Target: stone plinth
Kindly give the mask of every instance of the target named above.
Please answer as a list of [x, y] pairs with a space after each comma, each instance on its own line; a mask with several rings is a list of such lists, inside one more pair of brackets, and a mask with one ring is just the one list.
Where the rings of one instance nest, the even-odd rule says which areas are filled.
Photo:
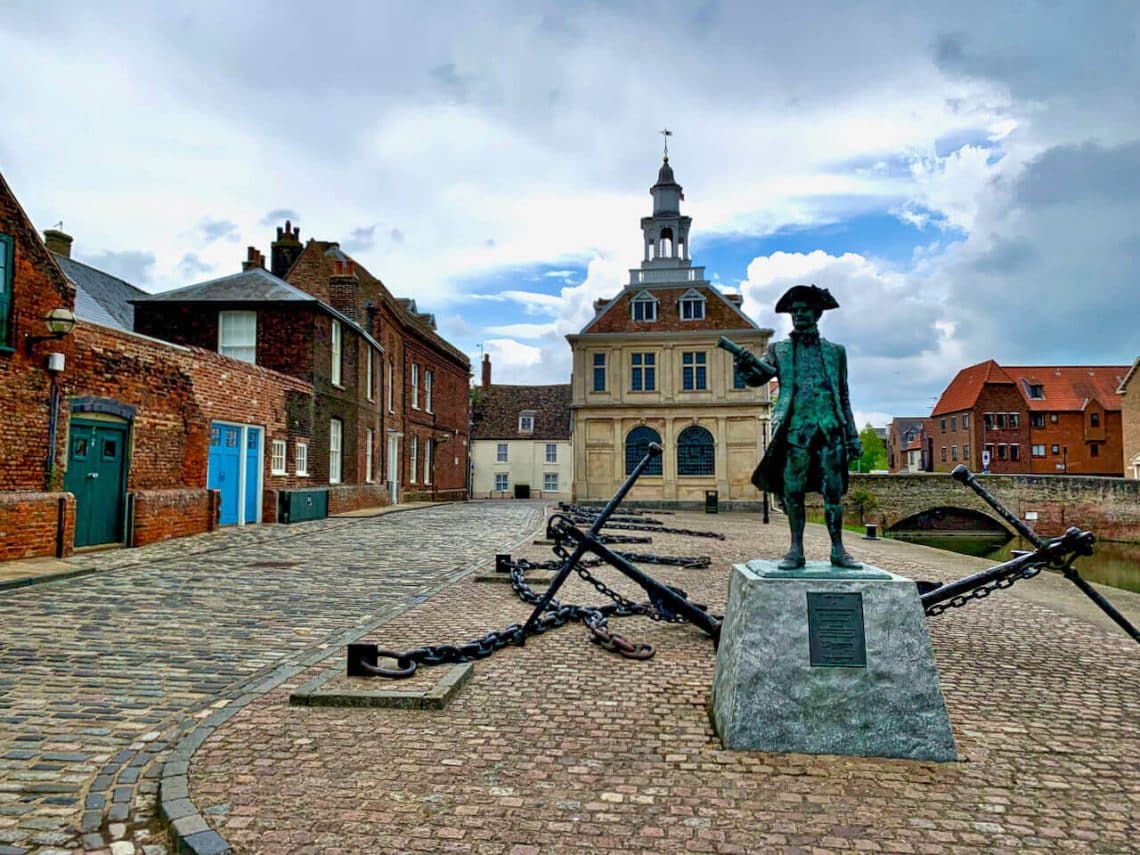
[[732, 568], [726, 614], [720, 638], [712, 696], [712, 722], [726, 749], [890, 757], [938, 761], [956, 761], [956, 752], [923, 611], [914, 582], [874, 567], [842, 571], [822, 562], [811, 562], [801, 571], [778, 571], [774, 561], [755, 560]]

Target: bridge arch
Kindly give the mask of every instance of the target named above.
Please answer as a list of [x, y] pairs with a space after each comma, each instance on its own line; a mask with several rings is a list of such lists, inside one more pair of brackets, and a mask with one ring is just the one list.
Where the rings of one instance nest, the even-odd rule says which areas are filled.
[[888, 526], [887, 530], [891, 532], [957, 533], [972, 532], [977, 533], [1011, 535], [1010, 528], [1003, 522], [990, 515], [976, 509], [945, 505], [938, 505], [909, 515]]

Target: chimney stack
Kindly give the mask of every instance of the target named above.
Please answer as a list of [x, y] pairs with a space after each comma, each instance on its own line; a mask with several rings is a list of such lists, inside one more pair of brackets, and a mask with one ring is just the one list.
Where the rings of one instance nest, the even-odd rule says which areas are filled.
[[247, 247], [247, 258], [242, 264], [242, 268], [243, 272], [258, 268], [264, 269], [264, 265], [265, 259], [263, 254], [253, 246]]
[[270, 272], [283, 279], [303, 250], [299, 235], [299, 228], [294, 228], [288, 219], [283, 227], [277, 227], [277, 239], [271, 243], [271, 263]]
[[483, 390], [487, 390], [491, 385], [491, 363], [489, 354], [484, 353], [482, 365], [482, 386]]
[[48, 250], [56, 254], [69, 258], [71, 257], [71, 249], [73, 241], [73, 237], [58, 229], [46, 229], [44, 233], [44, 241]]

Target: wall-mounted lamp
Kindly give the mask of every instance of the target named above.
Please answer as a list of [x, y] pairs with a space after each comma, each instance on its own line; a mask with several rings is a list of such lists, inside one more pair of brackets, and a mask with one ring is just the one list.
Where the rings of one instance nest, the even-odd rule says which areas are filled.
[[39, 336], [25, 335], [25, 342], [26, 353], [30, 356], [34, 345], [39, 342], [49, 340], [58, 340], [71, 333], [76, 324], [76, 318], [73, 312], [65, 307], [60, 307], [53, 310], [43, 318], [51, 334], [46, 336]]

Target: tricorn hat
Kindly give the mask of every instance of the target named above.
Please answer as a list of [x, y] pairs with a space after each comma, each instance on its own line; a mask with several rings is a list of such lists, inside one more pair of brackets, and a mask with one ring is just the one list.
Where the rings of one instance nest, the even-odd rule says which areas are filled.
[[804, 301], [821, 313], [826, 310], [838, 308], [839, 305], [828, 289], [820, 288], [814, 284], [793, 286], [780, 298], [775, 307], [775, 311], [779, 313], [787, 313], [791, 311], [791, 304], [796, 301]]

